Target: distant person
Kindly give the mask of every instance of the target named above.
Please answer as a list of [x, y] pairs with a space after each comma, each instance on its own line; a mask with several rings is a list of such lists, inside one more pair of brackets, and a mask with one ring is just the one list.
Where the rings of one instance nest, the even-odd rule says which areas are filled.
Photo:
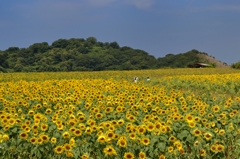
[[138, 80], [138, 77], [135, 76], [134, 79], [135, 84]]
[[147, 77], [147, 81], [150, 81], [150, 79], [151, 78]]

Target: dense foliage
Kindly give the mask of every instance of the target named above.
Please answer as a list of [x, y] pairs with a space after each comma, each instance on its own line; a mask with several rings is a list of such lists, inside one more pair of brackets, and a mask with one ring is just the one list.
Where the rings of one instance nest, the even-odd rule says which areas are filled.
[[236, 69], [240, 69], [240, 60], [239, 62], [232, 64], [231, 67]]
[[83, 71], [116, 70], [129, 70], [152, 69], [164, 67], [177, 68], [181, 68], [188, 67], [195, 63], [200, 61], [199, 57], [195, 56], [200, 52], [196, 50], [192, 50], [186, 53], [174, 55], [172, 54], [168, 54], [164, 57], [156, 58], [153, 56], [142, 50], [136, 49], [126, 46], [120, 47], [117, 42], [100, 42], [94, 37], [90, 37], [86, 39], [81, 38], [61, 39], [54, 41], [50, 46], [47, 42], [35, 43], [27, 48], [10, 47], [4, 51], [0, 51], [0, 71], [5, 72], [42, 72], [46, 71], [50, 72], [69, 71]]

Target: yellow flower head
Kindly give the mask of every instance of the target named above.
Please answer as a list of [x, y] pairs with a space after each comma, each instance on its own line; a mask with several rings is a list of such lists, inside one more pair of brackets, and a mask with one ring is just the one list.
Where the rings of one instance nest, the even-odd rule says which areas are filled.
[[117, 153], [115, 149], [111, 146], [109, 146], [109, 145], [105, 147], [103, 151], [105, 155], [113, 156], [118, 154]]
[[57, 146], [58, 147], [55, 147], [54, 151], [56, 152], [54, 153], [60, 154], [64, 152], [64, 147], [62, 146]]

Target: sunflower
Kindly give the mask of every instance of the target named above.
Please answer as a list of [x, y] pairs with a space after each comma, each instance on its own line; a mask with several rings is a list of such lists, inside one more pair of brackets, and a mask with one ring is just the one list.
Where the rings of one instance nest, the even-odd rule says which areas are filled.
[[91, 127], [86, 127], [85, 132], [87, 134], [91, 134], [93, 130], [92, 129]]
[[29, 116], [33, 116], [35, 112], [32, 110], [31, 109], [28, 113]]
[[48, 129], [48, 125], [46, 124], [41, 124], [41, 129], [42, 131], [46, 131]]
[[40, 123], [40, 119], [34, 119], [34, 124], [39, 124]]
[[180, 141], [178, 140], [176, 140], [173, 145], [178, 148], [182, 147], [182, 145]]
[[86, 115], [82, 115], [78, 117], [79, 122], [84, 122], [86, 117], [84, 116]]
[[154, 132], [155, 133], [153, 134], [157, 136], [161, 134], [161, 131], [159, 130], [155, 130]]
[[200, 121], [200, 117], [195, 117], [194, 120], [195, 122], [199, 122]]
[[110, 131], [106, 132], [106, 135], [108, 139], [113, 139], [115, 134], [114, 133], [113, 131]]
[[114, 136], [114, 140], [118, 140], [119, 136], [119, 134], [115, 134]]
[[135, 122], [136, 121], [136, 117], [132, 115], [130, 115], [128, 119], [129, 120], [132, 122]]
[[3, 123], [4, 131], [6, 131], [10, 129], [10, 126], [8, 125], [4, 125]]
[[72, 147], [69, 143], [65, 143], [64, 146], [63, 146], [65, 151], [69, 151], [73, 148]]
[[16, 120], [14, 118], [10, 118], [9, 121], [9, 123], [12, 127], [16, 122]]
[[48, 109], [46, 109], [45, 113], [49, 115], [50, 113], [51, 115], [52, 111], [49, 107]]
[[106, 142], [106, 138], [107, 139], [105, 135], [100, 135], [97, 140], [98, 142], [104, 144], [102, 143]]
[[187, 114], [185, 118], [187, 122], [189, 122], [194, 120], [194, 118], [191, 114]]
[[145, 125], [140, 125], [142, 126], [139, 126], [137, 130], [138, 134], [142, 135], [143, 134], [147, 131], [146, 130]]
[[166, 158], [165, 155], [161, 154], [159, 157], [159, 159], [165, 159]]
[[21, 139], [25, 139], [25, 141], [28, 137], [28, 134], [25, 132], [23, 132], [19, 135]]
[[108, 107], [104, 110], [106, 114], [111, 113], [114, 109], [112, 107]]
[[57, 141], [58, 140], [54, 137], [51, 138], [51, 143], [55, 144]]
[[168, 152], [170, 153], [175, 149], [171, 146], [168, 147]]
[[196, 125], [197, 124], [193, 121], [189, 121], [188, 124], [190, 128], [194, 128]]
[[62, 146], [58, 146], [54, 148], [55, 153], [59, 154], [63, 153], [64, 149], [64, 147]]
[[114, 125], [111, 125], [108, 127], [109, 131], [115, 131], [115, 129]]
[[238, 112], [238, 110], [234, 109], [232, 112], [235, 114], [239, 113]]
[[72, 158], [74, 157], [74, 154], [72, 152], [68, 151], [67, 150], [66, 155], [67, 157]]
[[216, 145], [216, 149], [219, 153], [220, 152], [224, 151], [224, 146], [220, 144], [218, 144]]
[[134, 154], [130, 152], [125, 152], [124, 155], [124, 159], [134, 159]]
[[24, 130], [25, 132], [29, 133], [31, 129], [30, 127], [26, 127]]
[[75, 129], [75, 131], [73, 132], [75, 136], [81, 136], [82, 135], [82, 131], [79, 129]]
[[72, 126], [75, 126], [76, 125], [76, 121], [74, 119], [70, 119], [68, 123]]
[[169, 139], [170, 142], [173, 142], [177, 139], [173, 136], [170, 136]]
[[33, 130], [38, 130], [38, 125], [36, 124], [35, 123], [32, 127]]
[[73, 132], [77, 129], [74, 127], [72, 127], [68, 130], [72, 133], [75, 133]]
[[33, 132], [32, 132], [34, 136], [37, 136], [38, 134], [38, 130], [33, 130]]
[[34, 138], [30, 138], [30, 142], [33, 144], [36, 144], [37, 142], [37, 138], [33, 137]]
[[206, 156], [206, 151], [204, 149], [200, 149], [200, 156]]
[[45, 143], [49, 141], [49, 139], [48, 135], [44, 134], [40, 134], [40, 139], [41, 137], [44, 143], [45, 141]]
[[207, 119], [205, 118], [203, 118], [202, 121], [203, 124], [206, 124], [207, 123]]
[[148, 145], [150, 144], [150, 139], [146, 137], [145, 137], [141, 139], [141, 143], [147, 146]]
[[123, 126], [124, 124], [124, 120], [123, 119], [119, 119], [117, 122], [118, 127], [119, 126]]
[[185, 154], [185, 150], [181, 147], [178, 148], [178, 149], [181, 154]]
[[204, 138], [207, 140], [211, 140], [212, 136], [212, 134], [207, 132], [204, 134]]
[[162, 128], [161, 127], [161, 124], [158, 120], [155, 124], [155, 128], [158, 129]]
[[195, 147], [199, 146], [200, 142], [199, 141], [195, 141], [194, 144], [194, 146], [197, 146]]
[[112, 156], [117, 155], [117, 154], [116, 150], [111, 146], [109, 145], [105, 147], [103, 151], [105, 155]]
[[104, 116], [100, 113], [98, 113], [94, 116], [98, 119], [100, 119]]
[[201, 130], [197, 129], [193, 130], [194, 137], [195, 136], [200, 136], [202, 134]]
[[220, 108], [217, 104], [216, 106], [214, 106], [212, 107], [212, 111], [215, 113], [219, 112]]
[[161, 126], [160, 130], [162, 131], [160, 132], [166, 133], [167, 131], [167, 127], [165, 126]]
[[43, 143], [43, 139], [41, 137], [37, 139], [37, 143], [39, 144], [42, 144]]
[[151, 123], [153, 122], [148, 122], [146, 127], [148, 131], [150, 131], [151, 132], [155, 130], [155, 124]]
[[85, 130], [86, 128], [85, 124], [81, 123], [77, 126], [82, 130]]
[[213, 152], [217, 152], [217, 146], [215, 145], [211, 145], [210, 150]]
[[5, 133], [2, 137], [4, 141], [5, 139], [5, 141], [9, 140], [9, 136], [6, 134]]
[[226, 120], [223, 120], [221, 121], [222, 125], [226, 125]]
[[63, 138], [65, 138], [65, 139], [70, 137], [69, 131], [68, 133], [67, 131], [62, 134]]
[[39, 119], [37, 120], [41, 120], [42, 116], [40, 113], [38, 113], [34, 115], [34, 120]]
[[126, 132], [130, 132], [132, 128], [132, 125], [128, 124], [126, 127]]
[[117, 144], [118, 145], [121, 147], [125, 148], [127, 146], [127, 142], [126, 139], [125, 139], [121, 137], [118, 141]]
[[137, 135], [135, 133], [131, 133], [130, 132], [129, 137], [131, 140], [135, 140]]
[[225, 130], [221, 129], [220, 129], [218, 133], [220, 134], [218, 135], [224, 135], [225, 134]]
[[229, 116], [232, 118], [235, 114], [232, 112], [228, 114], [230, 115]]
[[21, 127], [22, 131], [23, 130], [27, 127], [29, 126], [25, 124], [22, 124]]
[[69, 140], [69, 144], [73, 147], [77, 146], [75, 145], [75, 141], [74, 137]]
[[139, 155], [139, 159], [145, 159], [146, 157], [146, 156], [145, 152], [140, 151]]
[[81, 159], [89, 159], [89, 155], [85, 154], [84, 153], [81, 157]]
[[122, 110], [122, 106], [118, 106], [116, 109], [117, 112], [121, 112]]

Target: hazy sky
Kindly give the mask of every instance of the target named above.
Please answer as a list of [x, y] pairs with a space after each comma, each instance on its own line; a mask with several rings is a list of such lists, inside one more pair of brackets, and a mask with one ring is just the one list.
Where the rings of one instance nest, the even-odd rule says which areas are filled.
[[21, 48], [28, 47], [34, 43], [46, 42], [50, 45], [55, 41], [61, 38], [65, 39], [76, 38], [87, 38], [91, 36], [102, 42], [111, 42], [116, 41], [121, 46], [128, 46], [137, 49], [141, 49], [156, 57], [163, 57], [169, 53], [175, 54], [182, 53], [195, 49], [205, 52], [219, 60], [231, 64], [240, 61], [240, 0], [2, 0], [0, 4], [0, 50], [5, 50], [10, 47], [15, 46]]

